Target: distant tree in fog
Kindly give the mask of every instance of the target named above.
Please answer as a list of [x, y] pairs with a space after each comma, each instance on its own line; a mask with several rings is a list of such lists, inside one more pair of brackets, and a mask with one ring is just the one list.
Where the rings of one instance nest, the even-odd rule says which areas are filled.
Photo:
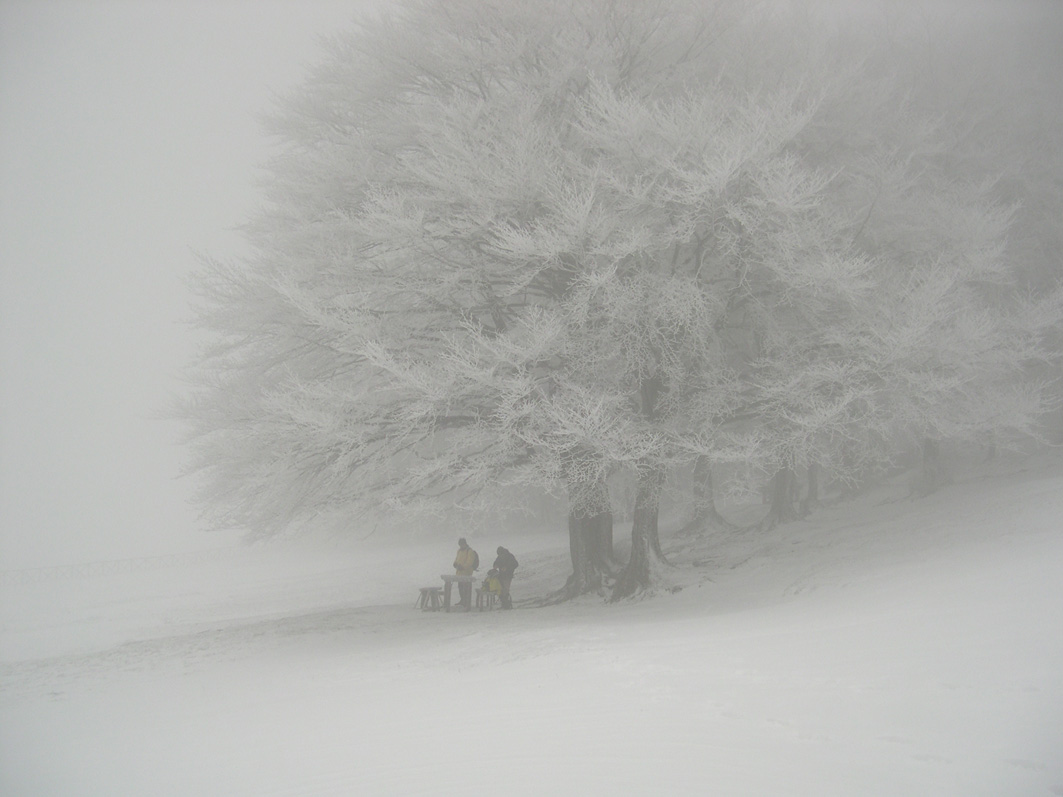
[[791, 473], [802, 463], [844, 479], [868, 460], [886, 458], [901, 440], [930, 441], [1030, 431], [1043, 405], [1042, 387], [1026, 374], [1061, 312], [1053, 294], [1035, 304], [1017, 295], [1005, 248], [1014, 212], [986, 183], [950, 169], [947, 124], [919, 109], [897, 66], [854, 28], [831, 28], [817, 16], [737, 2], [456, 2], [403, 2], [394, 17], [337, 37], [305, 85], [284, 100], [270, 122], [286, 147], [269, 169], [265, 207], [247, 228], [255, 253], [242, 265], [206, 264], [201, 318], [216, 342], [203, 358], [189, 412], [208, 503], [222, 519], [263, 531], [369, 509], [395, 514], [455, 501], [496, 500], [501, 487], [562, 489], [568, 500], [573, 572], [560, 597], [600, 590], [611, 568], [611, 475], [624, 471], [636, 482], [631, 556], [613, 591], [620, 598], [655, 583], [661, 558], [657, 529], [661, 486], [675, 468], [727, 462], [774, 477], [777, 489], [768, 523], [787, 519]]

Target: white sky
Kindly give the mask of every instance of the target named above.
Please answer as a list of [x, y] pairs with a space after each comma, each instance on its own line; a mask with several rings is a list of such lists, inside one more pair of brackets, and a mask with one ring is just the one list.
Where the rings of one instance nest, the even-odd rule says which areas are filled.
[[240, 252], [240, 239], [232, 229], [246, 218], [255, 201], [255, 168], [269, 152], [255, 118], [274, 94], [299, 82], [306, 66], [318, 59], [318, 36], [346, 26], [362, 3], [357, 0], [181, 0], [0, 0], [0, 569], [158, 553], [205, 544], [189, 502], [192, 484], [176, 478], [184, 457], [175, 423], [157, 420], [181, 388], [180, 372], [192, 355], [185, 278], [196, 267], [193, 250], [224, 257]]

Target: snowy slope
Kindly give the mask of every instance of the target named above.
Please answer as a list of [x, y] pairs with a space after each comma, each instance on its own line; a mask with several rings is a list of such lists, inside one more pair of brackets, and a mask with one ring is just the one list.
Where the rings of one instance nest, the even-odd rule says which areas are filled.
[[[211, 552], [191, 560], [145, 562], [127, 572], [2, 574], [0, 591], [0, 795], [445, 795], [497, 790], [501, 794], [932, 795], [1063, 795], [1063, 460], [1054, 456], [1023, 462], [1001, 459], [989, 471], [969, 474], [932, 498], [909, 502], [900, 488], [882, 489], [766, 534], [665, 535], [676, 591], [614, 606], [590, 598], [561, 606], [479, 614], [422, 613], [412, 608], [418, 586], [434, 584], [453, 556], [454, 540], [271, 545]], [[520, 539], [471, 539], [483, 557], [500, 543], [514, 550], [522, 564], [513, 592], [518, 600], [544, 595], [566, 577], [567, 539], [554, 531]]]

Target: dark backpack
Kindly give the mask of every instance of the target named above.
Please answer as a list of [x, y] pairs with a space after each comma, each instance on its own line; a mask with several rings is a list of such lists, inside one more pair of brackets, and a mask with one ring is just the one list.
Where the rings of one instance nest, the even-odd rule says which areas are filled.
[[473, 554], [473, 569], [478, 571], [479, 567], [479, 558], [478, 554], [474, 549]]

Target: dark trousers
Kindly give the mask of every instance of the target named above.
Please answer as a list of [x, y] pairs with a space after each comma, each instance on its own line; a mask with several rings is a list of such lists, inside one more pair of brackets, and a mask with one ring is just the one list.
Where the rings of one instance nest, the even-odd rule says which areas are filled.
[[459, 602], [467, 608], [471, 608], [471, 604], [472, 584], [468, 582], [458, 582], [459, 596]]
[[510, 592], [510, 588], [513, 577], [513, 573], [508, 574], [500, 574], [499, 579], [501, 587], [501, 604], [504, 609], [512, 609], [512, 602]]

